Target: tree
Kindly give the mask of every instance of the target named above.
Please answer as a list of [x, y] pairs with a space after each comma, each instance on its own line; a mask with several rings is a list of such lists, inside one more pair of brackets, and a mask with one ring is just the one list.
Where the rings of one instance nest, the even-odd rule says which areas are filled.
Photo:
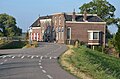
[[113, 23], [114, 23], [115, 20], [114, 17], [115, 16], [114, 13], [116, 9], [114, 6], [105, 0], [94, 0], [88, 3], [83, 4], [79, 9], [80, 9], [81, 13], [84, 13], [82, 12], [87, 11], [87, 13], [94, 14], [96, 14], [105, 21], [107, 22], [107, 25], [109, 25]]
[[120, 53], [120, 22], [118, 25], [118, 30], [115, 37], [115, 46], [116, 50]]
[[[116, 8], [106, 0], [92, 0], [91, 2], [83, 4], [79, 9], [80, 9], [80, 13], [84, 13], [84, 11], [85, 11], [90, 14], [96, 14], [107, 23], [107, 27], [108, 26], [112, 24], [117, 26], [117, 24], [120, 19], [120, 18], [115, 18], [115, 14], [114, 14], [116, 10]], [[107, 39], [111, 39], [112, 37], [112, 36], [107, 28], [106, 31], [107, 35], [106, 33], [107, 36], [106, 37]]]
[[20, 28], [16, 26], [16, 19], [13, 17], [9, 15], [4, 13], [5, 14], [0, 14], [0, 36], [15, 36], [23, 34], [22, 33], [22, 29], [20, 29]]

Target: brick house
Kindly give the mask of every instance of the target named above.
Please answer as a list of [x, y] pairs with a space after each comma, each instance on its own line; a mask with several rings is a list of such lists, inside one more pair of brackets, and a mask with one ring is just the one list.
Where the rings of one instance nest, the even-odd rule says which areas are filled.
[[47, 16], [42, 16], [40, 17], [30, 26], [29, 35], [30, 40], [45, 41], [49, 41], [53, 42], [54, 41], [58, 43], [65, 43], [65, 44], [67, 43], [72, 44], [77, 40], [78, 40], [87, 44], [88, 45], [93, 45], [91, 46], [97, 45], [101, 45], [105, 46], [106, 40], [105, 42], [106, 38], [105, 39], [106, 31], [106, 22], [105, 22], [99, 17], [95, 14], [87, 14], [85, 11], [84, 14], [79, 14], [74, 12], [72, 13], [58, 13]]

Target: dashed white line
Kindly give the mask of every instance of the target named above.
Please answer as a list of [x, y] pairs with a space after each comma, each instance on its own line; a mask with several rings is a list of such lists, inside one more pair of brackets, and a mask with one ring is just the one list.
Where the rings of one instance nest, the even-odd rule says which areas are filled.
[[40, 56], [35, 56], [38, 58]]
[[38, 64], [41, 65], [41, 63]]
[[57, 57], [54, 57], [54, 59], [57, 59]]
[[23, 56], [20, 58], [23, 59], [25, 57]]
[[16, 57], [14, 56], [11, 58], [14, 59]]
[[46, 76], [50, 79], [53, 79], [53, 77], [49, 75]]
[[46, 71], [44, 70], [41, 71], [44, 73], [46, 73]]
[[3, 59], [7, 57], [5, 56], [2, 57]]
[[52, 57], [48, 58], [51, 59], [52, 59]]
[[31, 56], [31, 59], [35, 58], [33, 57], [35, 56]]
[[2, 61], [0, 64], [2, 65], [3, 63]]
[[44, 67], [40, 66], [41, 69]]
[[44, 57], [42, 56], [39, 58], [42, 59]]

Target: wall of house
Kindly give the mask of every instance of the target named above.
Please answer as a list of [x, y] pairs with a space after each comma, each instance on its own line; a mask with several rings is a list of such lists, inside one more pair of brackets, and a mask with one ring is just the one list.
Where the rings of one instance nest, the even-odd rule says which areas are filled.
[[29, 34], [30, 37], [29, 37], [31, 41], [42, 41], [41, 32], [41, 28], [39, 27], [32, 27], [31, 32]]
[[[92, 23], [66, 23], [66, 27], [68, 28], [69, 26], [71, 29], [71, 41], [74, 41], [78, 39], [79, 40], [84, 42], [88, 44], [89, 43], [98, 43], [106, 45], [105, 44], [105, 24], [101, 24], [97, 23], [99, 24], [95, 23], [96, 24]], [[101, 32], [103, 36], [101, 37], [104, 37], [100, 40], [89, 40], [88, 34], [88, 30], [99, 30]]]
[[65, 19], [64, 14], [55, 14], [54, 16], [53, 14], [52, 21], [56, 34], [56, 42], [59, 43], [64, 43], [65, 42], [64, 38], [64, 34], [65, 30], [64, 31], [65, 23]]

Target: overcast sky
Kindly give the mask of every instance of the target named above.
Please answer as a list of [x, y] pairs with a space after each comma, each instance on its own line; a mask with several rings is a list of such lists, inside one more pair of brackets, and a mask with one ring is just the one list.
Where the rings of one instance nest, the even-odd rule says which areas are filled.
[[[41, 15], [48, 15], [53, 13], [64, 12], [72, 12], [75, 7], [77, 13], [78, 11], [79, 13], [79, 8], [82, 4], [90, 2], [92, 0], [0, 0], [0, 14], [2, 13], [6, 13], [15, 17], [17, 21], [17, 25], [21, 28], [22, 28], [24, 32], [26, 32], [28, 28], [38, 17], [39, 15], [43, 16]], [[116, 7], [116, 11], [115, 13], [116, 17], [120, 17], [120, 0], [106, 0], [108, 1], [113, 5]], [[112, 26], [113, 27], [110, 27], [111, 32], [116, 32], [116, 28]]]

